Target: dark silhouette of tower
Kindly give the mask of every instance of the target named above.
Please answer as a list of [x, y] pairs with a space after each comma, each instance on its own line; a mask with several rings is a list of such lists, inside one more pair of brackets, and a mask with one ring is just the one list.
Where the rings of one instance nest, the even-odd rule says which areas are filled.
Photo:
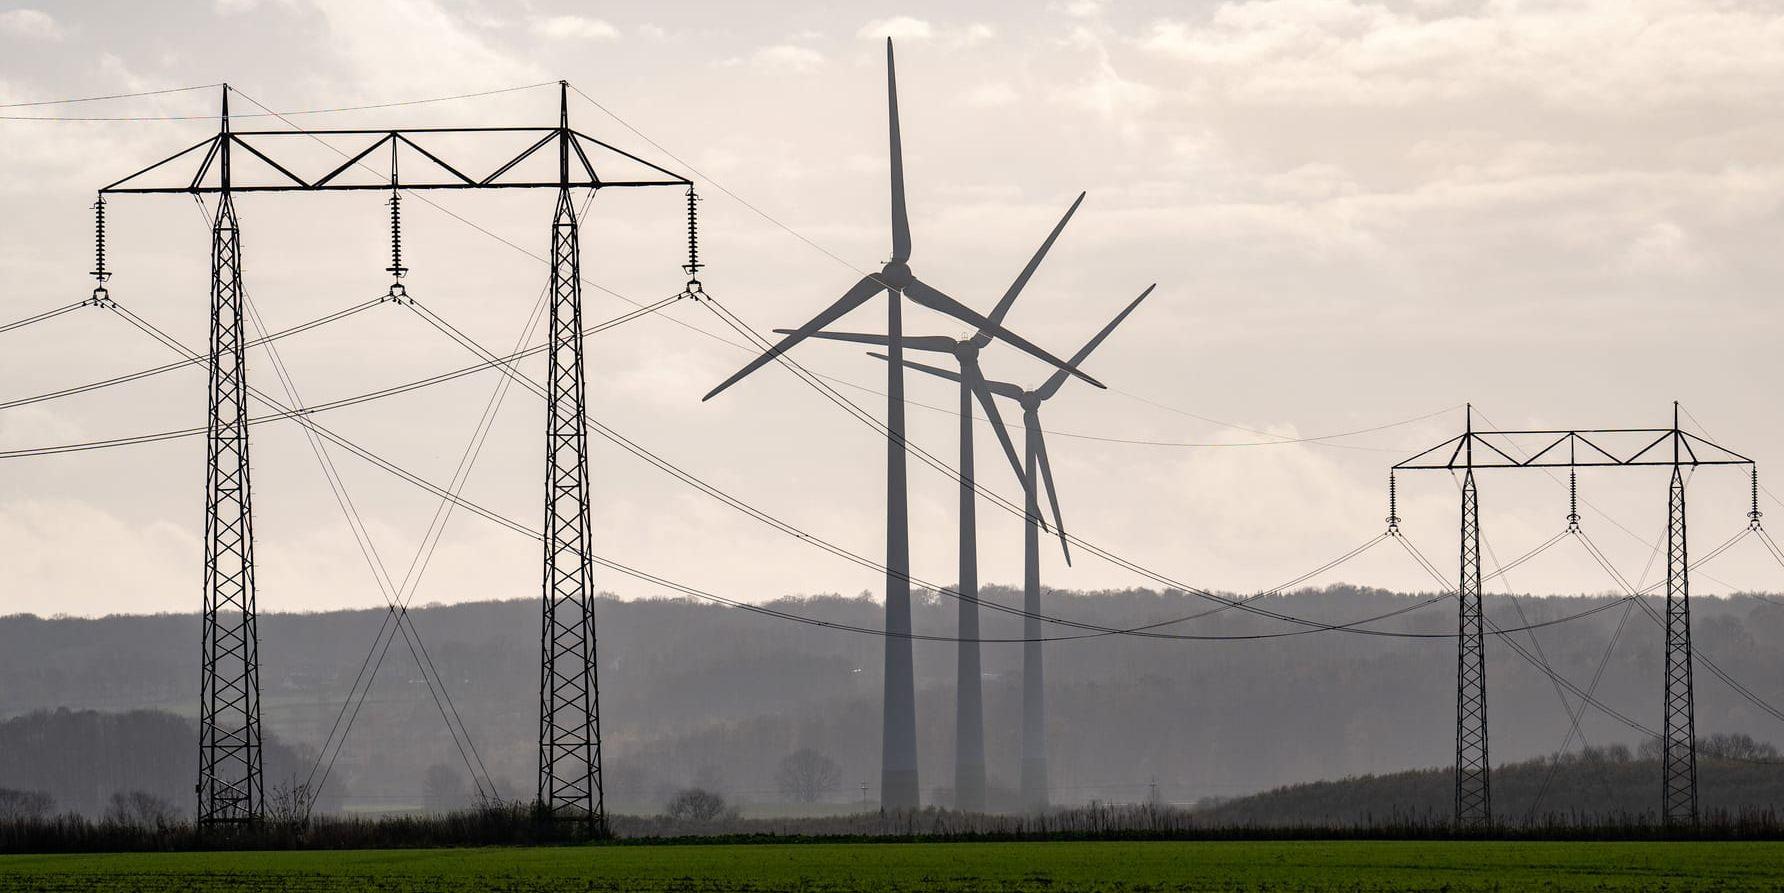
[[[1050, 803], [1046, 748], [1044, 663], [1039, 551], [1039, 539], [1046, 526], [1040, 511], [1039, 491], [1044, 482], [1063, 556], [1069, 565], [1070, 554], [1039, 414], [1042, 403], [1056, 395], [1066, 379], [1156, 287], [1149, 286], [1082, 347], [1072, 359], [1031, 392], [1011, 383], [985, 380], [974, 365], [970, 372], [959, 373], [909, 361], [901, 361], [912, 368], [954, 381], [964, 381], [969, 373], [975, 377], [975, 384], [994, 394], [1016, 401], [1022, 408], [1025, 439], [1023, 456], [1019, 461], [1011, 449], [1009, 457], [1024, 488], [1024, 636], [1021, 795], [1025, 810], [1043, 811]], [[1001, 430], [1002, 424], [994, 413], [990, 415], [994, 426]], [[894, 363], [901, 362], [891, 355], [874, 355]]]
[[864, 276], [839, 299], [711, 390], [703, 399], [710, 399], [773, 360], [801, 341], [882, 293], [887, 294], [887, 352], [896, 359], [887, 369], [887, 482], [885, 662], [882, 739], [882, 809], [912, 810], [920, 805], [911, 637], [910, 572], [903, 363], [903, 304], [906, 299], [982, 329], [989, 327], [997, 337], [1057, 367], [1068, 368], [1068, 364], [986, 318], [915, 276], [908, 263], [913, 248], [905, 197], [903, 162], [892, 43], [887, 40], [888, 106], [891, 177], [892, 255], [879, 272]]
[[[978, 561], [976, 512], [977, 494], [974, 478], [974, 401], [983, 407], [997, 437], [1013, 463], [1020, 464], [979, 366], [979, 352], [994, 340], [995, 331], [1085, 197], [1081, 193], [994, 308], [987, 321], [972, 337], [960, 340], [937, 336], [904, 337], [905, 349], [952, 354], [959, 364], [959, 491], [957, 636], [955, 808], [981, 812], [986, 806], [987, 787], [984, 742], [982, 667], [979, 643]], [[813, 338], [886, 346], [891, 342], [885, 335], [824, 331], [810, 334]], [[793, 330], [777, 329], [778, 333], [793, 334]]]
[[[262, 747], [248, 428], [245, 316], [239, 231], [232, 195], [230, 142], [219, 142], [219, 192], [212, 232], [204, 569], [199, 735], [200, 751], [197, 818], [200, 826], [252, 823], [263, 817]], [[229, 133], [228, 86], [223, 87], [222, 133]]]

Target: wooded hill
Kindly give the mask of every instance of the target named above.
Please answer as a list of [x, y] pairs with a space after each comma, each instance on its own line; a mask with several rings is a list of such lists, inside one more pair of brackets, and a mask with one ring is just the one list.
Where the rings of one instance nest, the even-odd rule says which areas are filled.
[[[1050, 755], [1055, 803], [1143, 802], [1156, 778], [1160, 800], [1184, 804], [1298, 783], [1447, 765], [1453, 757], [1454, 645], [1452, 638], [1393, 638], [1305, 628], [1216, 606], [1190, 593], [1135, 591], [1048, 594], [1047, 611], [1058, 616], [1124, 628], [1204, 613], [1165, 630], [1211, 636], [1296, 633], [1275, 638], [1193, 642], [1103, 635], [1046, 646]], [[807, 626], [690, 600], [600, 600], [597, 610], [608, 798], [616, 811], [655, 812], [676, 789], [697, 783], [722, 790], [735, 802], [782, 808], [774, 777], [780, 760], [798, 748], [815, 748], [841, 765], [841, 785], [823, 797], [837, 808], [877, 796], [882, 655], [879, 638]], [[196, 713], [198, 620], [192, 615], [0, 619], [0, 718], [60, 707], [118, 712], [152, 707], [190, 718]], [[536, 765], [538, 607], [530, 600], [417, 608], [411, 613], [501, 795], [530, 797]], [[430, 767], [464, 768], [414, 662], [400, 641], [389, 653], [335, 771], [347, 806], [367, 810], [423, 804]], [[305, 756], [319, 749], [370, 646], [383, 611], [261, 615], [264, 715], [268, 735]], [[1587, 618], [1537, 630], [1535, 643], [1557, 671], [1582, 687], [1588, 685], [1625, 610], [1631, 612], [1595, 696], [1652, 728], [1660, 722], [1661, 634], [1639, 609], [1620, 603]], [[1751, 596], [1693, 599], [1696, 648], [1773, 705], [1784, 701], [1784, 605]], [[1512, 763], [1553, 753], [1566, 735], [1570, 719], [1551, 681], [1495, 638], [1488, 642], [1493, 757]], [[1454, 601], [1339, 586], [1266, 598], [1256, 604], [1302, 617], [1340, 623], [1409, 608], [1373, 628], [1453, 633]], [[924, 801], [947, 806], [952, 773], [954, 646], [920, 641], [915, 646]], [[1017, 775], [1020, 646], [985, 645], [987, 744], [994, 786], [1012, 789]], [[1699, 734], [1746, 733], [1767, 741], [1784, 741], [1784, 725], [1707, 673], [1698, 673]], [[1520, 597], [1521, 616], [1504, 596], [1488, 596], [1487, 614], [1506, 628], [1538, 623], [1608, 604], [1611, 599]], [[778, 600], [772, 607], [838, 623], [879, 627], [882, 608], [871, 598], [828, 595]], [[1588, 708], [1583, 727], [1588, 744], [1640, 746], [1639, 733]], [[932, 595], [916, 600], [917, 632], [951, 635], [957, 603]], [[1020, 617], [985, 610], [986, 637], [1020, 637]], [[1014, 606], [1020, 594], [992, 588], [987, 599]], [[177, 770], [181, 791], [190, 790], [189, 764]], [[1552, 793], [1544, 803], [1567, 809], [1571, 801]], [[1083, 632], [1050, 625], [1052, 636]]]
[[[1489, 778], [1495, 819], [1503, 823], [1550, 823], [1577, 824], [1656, 819], [1661, 787], [1661, 767], [1655, 745], [1635, 751], [1615, 745], [1496, 766]], [[1447, 821], [1453, 813], [1454, 771], [1445, 767], [1291, 785], [1205, 807], [1196, 815], [1211, 825], [1299, 827], [1310, 826], [1363, 827], [1405, 821]], [[1784, 806], [1784, 764], [1775, 748], [1742, 736], [1716, 736], [1699, 742], [1699, 809], [1706, 818], [1719, 813], [1731, 818]]]

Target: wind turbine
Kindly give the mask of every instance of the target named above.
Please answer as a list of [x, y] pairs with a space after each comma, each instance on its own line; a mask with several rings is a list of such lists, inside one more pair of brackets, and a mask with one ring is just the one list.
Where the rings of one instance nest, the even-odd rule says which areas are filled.
[[[1016, 450], [1003, 424], [978, 363], [979, 352], [993, 341], [993, 328], [981, 327], [972, 337], [958, 340], [941, 336], [904, 337], [905, 349], [953, 354], [959, 365], [960, 471], [959, 518], [957, 656], [956, 715], [955, 808], [978, 813], [986, 808], [987, 785], [985, 755], [979, 618], [976, 531], [976, 492], [973, 485], [975, 398], [983, 408], [1012, 464], [1020, 466]], [[1081, 192], [987, 318], [993, 326], [999, 325], [1085, 197]], [[846, 332], [820, 331], [809, 335], [814, 338], [885, 346], [891, 342], [886, 335]], [[791, 334], [793, 330], [777, 329], [776, 333]]]
[[882, 754], [882, 809], [916, 809], [919, 805], [914, 686], [911, 640], [910, 581], [904, 401], [902, 312], [903, 297], [994, 334], [992, 335], [1100, 388], [1102, 384], [917, 278], [910, 269], [911, 239], [906, 204], [892, 42], [888, 37], [887, 48], [892, 244], [892, 255], [879, 273], [866, 275], [842, 297], [709, 392], [702, 400], [708, 400], [787, 351], [793, 346], [881, 293], [888, 294], [887, 351], [894, 359], [887, 372], [887, 482], [885, 666]]
[[[1045, 526], [1039, 507], [1039, 483], [1044, 482], [1056, 529], [1068, 566], [1071, 562], [1054, 480], [1038, 415], [1040, 406], [1058, 392], [1067, 379], [1063, 370], [1050, 375], [1039, 387], [1029, 391], [1011, 383], [984, 379], [975, 369], [965, 374], [874, 353], [876, 357], [957, 382], [974, 379], [969, 386], [1016, 401], [1022, 408], [1025, 437], [1024, 459], [1018, 463], [1012, 449], [1009, 457], [1024, 488], [1025, 526], [1024, 549], [1024, 634], [1021, 799], [1026, 808], [1037, 812], [1048, 806], [1046, 751], [1040, 587], [1039, 537]], [[1066, 368], [1075, 368], [1156, 288], [1155, 284], [1150, 285], [1080, 349]], [[1001, 434], [1002, 424], [994, 413], [986, 414]]]

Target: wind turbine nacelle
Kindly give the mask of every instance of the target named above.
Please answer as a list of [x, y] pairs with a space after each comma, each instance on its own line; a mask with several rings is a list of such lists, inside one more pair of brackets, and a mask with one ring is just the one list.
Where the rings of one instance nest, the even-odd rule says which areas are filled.
[[901, 290], [908, 285], [914, 278], [910, 268], [905, 262], [893, 260], [888, 262], [883, 266], [881, 276], [886, 285], [892, 288]]

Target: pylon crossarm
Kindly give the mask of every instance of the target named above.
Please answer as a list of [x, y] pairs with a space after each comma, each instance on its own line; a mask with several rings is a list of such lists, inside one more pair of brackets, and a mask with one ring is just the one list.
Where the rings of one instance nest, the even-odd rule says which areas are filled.
[[[1656, 429], [1608, 429], [1471, 431], [1447, 440], [1393, 466], [1394, 471], [1512, 468], [1552, 468], [1706, 466], [1754, 465], [1752, 459], [1694, 434], [1676, 428]], [[1515, 447], [1516, 438], [1546, 438], [1520, 458], [1510, 455], [1499, 443]], [[1634, 445], [1607, 444], [1606, 437], [1640, 438]], [[1674, 444], [1679, 448], [1675, 461], [1671, 450], [1661, 450]]]
[[[467, 127], [439, 128], [249, 131], [223, 131], [100, 189], [101, 194], [181, 194], [354, 191], [389, 189], [393, 184], [387, 179], [352, 180], [344, 176], [377, 150], [388, 145], [414, 157], [408, 177], [396, 185], [409, 190], [468, 189], [649, 187], [654, 186], [692, 186], [686, 177], [588, 135], [564, 127]], [[472, 154], [464, 145], [512, 139], [513, 135], [538, 136], [519, 151], [501, 155], [503, 160], [481, 176], [470, 172], [472, 164], [452, 158]], [[309, 141], [330, 138], [329, 147], [346, 160], [308, 176], [300, 172], [305, 166], [288, 147], [293, 136]], [[566, 178], [558, 171], [518, 174], [524, 163], [557, 142], [575, 162]], [[217, 162], [224, 144], [253, 156], [265, 169], [238, 168], [227, 187], [220, 180]], [[636, 176], [606, 177], [599, 173], [590, 152], [640, 168]], [[156, 174], [172, 181], [182, 161], [202, 151], [199, 161], [177, 183], [157, 182]], [[449, 154], [439, 142], [455, 139], [457, 151]]]

